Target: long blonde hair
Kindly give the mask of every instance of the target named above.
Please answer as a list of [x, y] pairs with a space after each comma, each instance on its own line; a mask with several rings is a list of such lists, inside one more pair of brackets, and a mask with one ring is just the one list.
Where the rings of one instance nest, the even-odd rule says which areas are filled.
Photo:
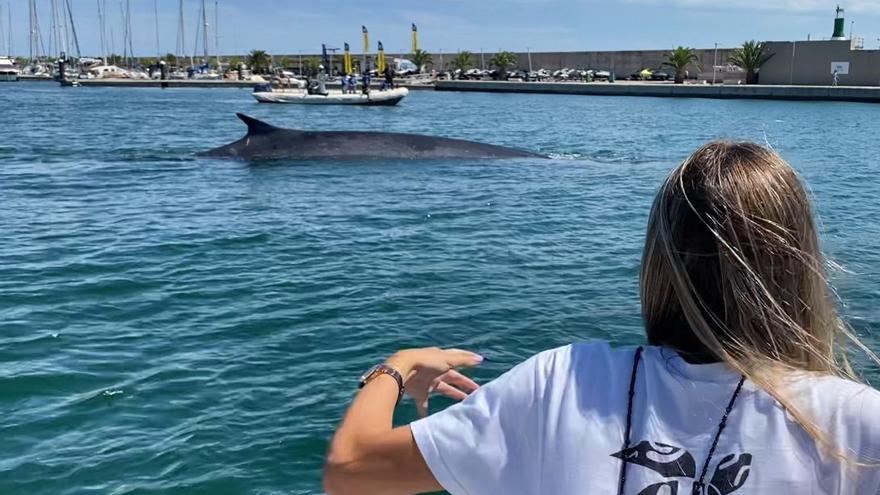
[[715, 141], [700, 148], [670, 173], [655, 199], [649, 221], [641, 271], [641, 303], [649, 343], [675, 348], [687, 359], [697, 362], [725, 361], [779, 401], [791, 416], [813, 437], [836, 456], [848, 458], [786, 394], [781, 378], [788, 371], [805, 371], [858, 380], [846, 356], [851, 344], [865, 351], [877, 363], [877, 356], [864, 346], [837, 314], [834, 294], [829, 285], [808, 196], [795, 171], [776, 152], [756, 144]]

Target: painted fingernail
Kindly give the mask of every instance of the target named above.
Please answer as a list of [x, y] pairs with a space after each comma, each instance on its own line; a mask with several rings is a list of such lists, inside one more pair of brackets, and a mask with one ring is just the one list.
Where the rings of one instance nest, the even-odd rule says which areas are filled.
[[479, 363], [484, 361], [484, 357], [483, 356], [478, 354], [474, 354], [474, 356], [475, 360]]

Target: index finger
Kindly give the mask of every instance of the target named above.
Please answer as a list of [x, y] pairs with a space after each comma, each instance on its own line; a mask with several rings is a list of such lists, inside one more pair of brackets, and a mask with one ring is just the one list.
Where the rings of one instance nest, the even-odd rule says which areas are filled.
[[467, 367], [473, 367], [479, 365], [485, 359], [480, 355], [472, 352], [459, 349], [447, 349], [443, 351], [447, 362], [452, 368]]

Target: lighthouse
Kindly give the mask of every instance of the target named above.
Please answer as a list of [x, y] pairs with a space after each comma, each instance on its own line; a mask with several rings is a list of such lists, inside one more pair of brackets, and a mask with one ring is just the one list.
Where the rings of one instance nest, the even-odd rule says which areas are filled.
[[841, 40], [846, 39], [845, 34], [845, 20], [843, 16], [844, 10], [838, 5], [836, 9], [836, 16], [834, 22], [834, 30], [832, 35], [832, 39], [837, 40]]

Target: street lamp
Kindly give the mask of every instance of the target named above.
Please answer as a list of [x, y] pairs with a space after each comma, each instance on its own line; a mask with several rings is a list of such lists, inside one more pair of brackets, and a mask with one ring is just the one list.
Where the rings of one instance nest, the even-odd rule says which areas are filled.
[[717, 42], [713, 45], [715, 45], [714, 51], [713, 68], [713, 82], [712, 80], [713, 85], [716, 84], [717, 61], [717, 59], [718, 43]]

